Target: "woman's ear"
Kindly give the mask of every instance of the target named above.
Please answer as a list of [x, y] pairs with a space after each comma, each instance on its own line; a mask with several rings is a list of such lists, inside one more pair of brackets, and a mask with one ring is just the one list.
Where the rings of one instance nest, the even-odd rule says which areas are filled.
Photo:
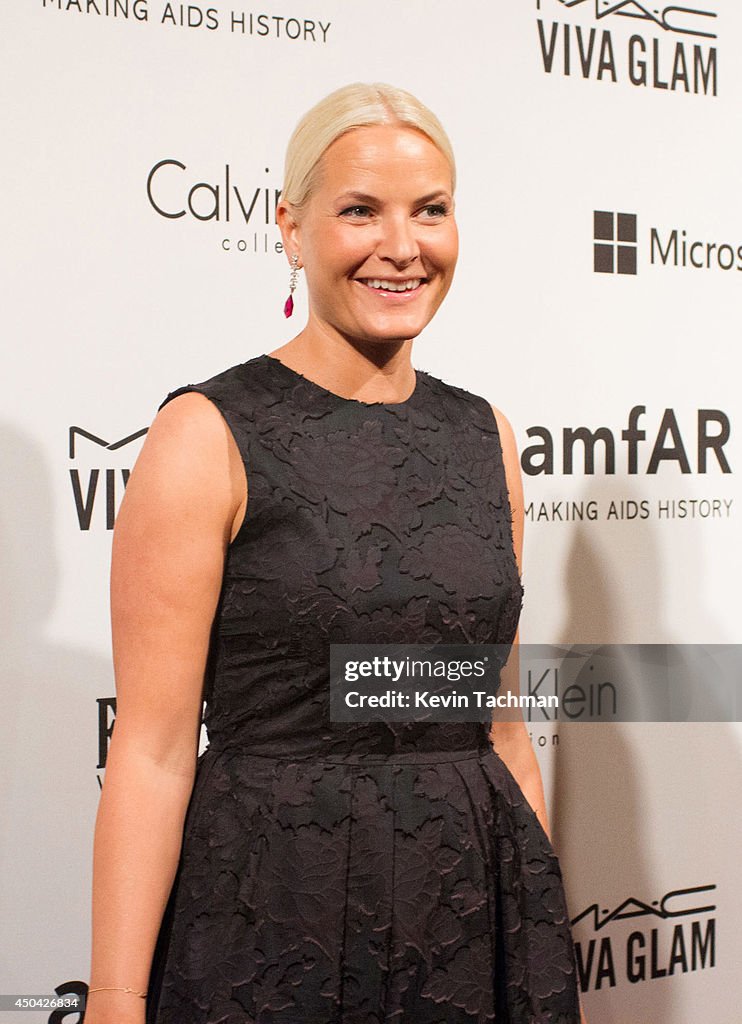
[[302, 266], [301, 253], [301, 234], [299, 221], [294, 208], [287, 202], [281, 199], [276, 208], [276, 219], [282, 238], [284, 250], [289, 260], [295, 252], [299, 257], [299, 265]]

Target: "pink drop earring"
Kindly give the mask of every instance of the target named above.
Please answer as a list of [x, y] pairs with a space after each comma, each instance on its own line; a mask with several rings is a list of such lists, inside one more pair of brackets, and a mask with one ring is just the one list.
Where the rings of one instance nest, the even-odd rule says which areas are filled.
[[293, 294], [296, 288], [298, 276], [298, 260], [299, 258], [297, 254], [293, 254], [291, 258], [290, 289], [290, 293], [284, 305], [284, 314], [287, 319], [292, 316], [294, 307]]

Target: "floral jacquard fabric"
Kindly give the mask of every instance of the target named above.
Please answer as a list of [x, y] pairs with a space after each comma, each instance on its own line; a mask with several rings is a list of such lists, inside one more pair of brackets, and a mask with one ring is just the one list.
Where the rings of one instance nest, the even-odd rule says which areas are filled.
[[417, 369], [413, 394], [402, 403], [366, 403], [339, 396], [265, 354], [169, 395], [198, 390], [218, 407], [242, 454], [249, 488], [246, 518], [227, 552], [205, 681], [205, 715], [209, 744], [201, 756], [185, 821], [180, 860], [155, 947], [147, 1000], [148, 1024], [579, 1024], [576, 966], [559, 862], [535, 814], [489, 740], [485, 722], [332, 723], [329, 716], [329, 646], [333, 643], [513, 643], [524, 596], [513, 551], [510, 508], [496, 420], [488, 401]]

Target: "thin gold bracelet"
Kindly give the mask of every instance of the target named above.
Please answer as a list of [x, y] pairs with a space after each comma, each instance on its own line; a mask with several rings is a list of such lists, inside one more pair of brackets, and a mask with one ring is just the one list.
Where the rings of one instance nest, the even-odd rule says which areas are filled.
[[117, 987], [104, 987], [89, 988], [87, 993], [104, 990], [114, 990], [126, 992], [134, 994], [142, 998], [146, 998], [146, 992], [140, 992], [128, 987], [123, 988]]

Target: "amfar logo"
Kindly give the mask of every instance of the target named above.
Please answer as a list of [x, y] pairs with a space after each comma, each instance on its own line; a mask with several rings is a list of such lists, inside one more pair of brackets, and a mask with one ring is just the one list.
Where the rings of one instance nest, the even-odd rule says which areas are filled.
[[[537, 20], [538, 36], [544, 71], [599, 81], [628, 82], [633, 85], [675, 92], [717, 96], [717, 48], [702, 41], [717, 38], [715, 20], [718, 14], [708, 9], [668, 3], [651, 4], [632, 0], [536, 0], [537, 12], [548, 9], [583, 18], [582, 23]], [[609, 16], [613, 16], [608, 25], [632, 31], [627, 39], [621, 30], [614, 35], [610, 27], [602, 27]], [[647, 38], [638, 31], [643, 28], [654, 29], [662, 34]], [[692, 43], [677, 36], [700, 40]]]
[[[544, 425], [533, 425], [527, 428], [526, 435], [537, 443], [522, 446], [521, 469], [529, 476], [560, 474], [566, 476], [575, 474], [592, 475], [598, 472], [603, 475], [655, 475], [665, 463], [684, 475], [709, 473], [708, 464], [726, 474], [733, 472], [724, 450], [731, 433], [730, 417], [724, 410], [709, 408], [699, 409], [684, 438], [678, 415], [672, 407], [663, 410], [659, 424], [655, 413], [649, 425], [650, 434], [639, 423], [647, 414], [647, 406], [635, 405], [628, 412], [626, 425], [622, 430], [603, 425], [592, 428], [586, 426], [564, 427], [553, 431]], [[602, 456], [600, 468], [596, 469], [598, 452]], [[617, 469], [617, 452], [621, 462]]]
[[573, 927], [581, 923], [591, 923], [595, 933], [625, 921], [638, 922], [624, 940], [607, 934], [574, 941], [581, 989], [585, 991], [616, 986], [619, 976], [632, 984], [715, 967], [715, 917], [705, 917], [716, 910], [716, 905], [708, 902], [709, 897], [699, 895], [716, 889], [715, 883], [670, 891], [649, 903], [631, 895], [611, 910], [601, 910], [598, 903], [591, 904], [571, 921]]
[[[736, 247], [728, 242], [711, 242], [695, 239], [689, 239], [687, 229], [663, 229], [651, 227], [648, 242], [650, 265], [660, 264], [677, 268], [705, 270], [742, 271], [742, 244]], [[637, 275], [638, 236], [638, 217], [634, 213], [594, 210], [593, 215], [593, 269], [597, 273]]]
[[[80, 531], [90, 531], [96, 500], [100, 494], [99, 483], [102, 470], [100, 466], [91, 468], [87, 471], [87, 480], [83, 482], [81, 472], [77, 467], [69, 469], [75, 505]], [[69, 427], [69, 459], [74, 460], [77, 456], [77, 444], [80, 439], [111, 452], [117, 451], [144, 436], [149, 428], [144, 428], [113, 442], [109, 442], [80, 427], [73, 426]], [[104, 500], [105, 504], [105, 525], [107, 530], [113, 530], [117, 504], [117, 471], [121, 477], [121, 492], [126, 488], [130, 474], [130, 468], [105, 468]]]

